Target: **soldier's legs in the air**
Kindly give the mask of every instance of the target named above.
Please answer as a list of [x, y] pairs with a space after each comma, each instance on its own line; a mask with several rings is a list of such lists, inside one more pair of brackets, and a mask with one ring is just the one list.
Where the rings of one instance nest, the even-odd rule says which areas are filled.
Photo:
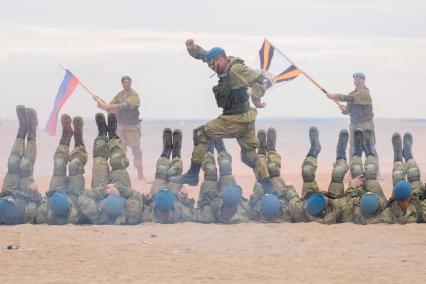
[[350, 167], [351, 175], [352, 179], [356, 178], [356, 177], [364, 175], [364, 170], [362, 161], [363, 145], [363, 131], [360, 129], [358, 129], [354, 131], [354, 138], [353, 136], [354, 144], [354, 149], [351, 160], [350, 161]]
[[408, 132], [403, 135], [403, 154], [405, 161], [405, 169], [407, 180], [411, 183], [414, 196], [423, 196], [424, 186], [421, 180], [420, 174], [420, 170], [413, 156], [412, 150], [413, 138], [411, 133]]
[[214, 147], [213, 140], [211, 140], [208, 145], [208, 149], [209, 149], [206, 153], [202, 164], [202, 168], [204, 173], [204, 180], [200, 187], [200, 191], [198, 201], [198, 207], [203, 208], [208, 205], [209, 205], [211, 201], [220, 196], [220, 190], [218, 184], [218, 178], [217, 169], [213, 152], [214, 152]]
[[35, 110], [30, 108], [26, 108], [25, 111], [27, 123], [27, 142], [25, 148], [23, 157], [20, 163], [20, 189], [27, 189], [30, 185], [34, 183], [33, 170], [34, 172], [34, 166], [36, 159], [37, 154], [36, 135], [37, 128], [38, 122], [37, 114]]
[[167, 173], [169, 182], [167, 187], [174, 193], [181, 191], [183, 185], [179, 183], [175, 183], [171, 178], [179, 176], [183, 173], [183, 162], [181, 156], [182, 138], [182, 133], [180, 129], [175, 129], [172, 134], [173, 141], [172, 154], [172, 158], [169, 164]]
[[20, 178], [19, 169], [20, 162], [22, 158], [24, 153], [26, 132], [27, 132], [27, 126], [25, 110], [25, 106], [18, 105], [16, 108], [17, 115], [19, 124], [16, 138], [11, 150], [11, 152], [8, 161], [8, 170], [6, 175], [3, 181], [2, 191], [11, 190], [15, 190], [19, 188], [19, 182]]
[[225, 147], [224, 144], [223, 139], [215, 139], [214, 141], [215, 147], [218, 153], [218, 158], [217, 156], [219, 171], [219, 189], [223, 191], [224, 188], [230, 185], [235, 185], [236, 183], [235, 177], [233, 176], [232, 171], [232, 156], [227, 152]]
[[402, 160], [403, 158], [402, 145], [402, 141], [401, 137], [399, 133], [394, 133], [392, 137], [392, 142], [394, 153], [394, 160], [392, 173], [393, 185], [394, 186], [396, 185], [398, 181], [405, 180], [405, 168]]
[[370, 129], [365, 129], [363, 135], [363, 148], [366, 158], [364, 165], [365, 177], [365, 188], [366, 190], [377, 194], [384, 197], [384, 194], [380, 184], [377, 179], [378, 175], [378, 160], [374, 153], [375, 146], [373, 145], [374, 141], [374, 132]]
[[344, 129], [339, 132], [339, 137], [336, 149], [336, 160], [333, 166], [331, 181], [329, 186], [328, 191], [333, 197], [338, 198], [342, 197], [344, 192], [344, 185], [343, 181], [345, 176], [349, 169], [349, 167], [346, 158], [346, 150], [348, 139], [349, 134], [347, 130]]
[[71, 193], [79, 194], [85, 191], [85, 180], [83, 175], [84, 173], [84, 167], [87, 162], [87, 152], [84, 144], [83, 137], [83, 127], [84, 123], [82, 117], [75, 117], [73, 121], [74, 128], [75, 134], [74, 132], [75, 147], [71, 153], [70, 161], [69, 166], [69, 180], [68, 191]]
[[59, 190], [66, 191], [68, 185], [67, 168], [69, 161], [70, 157], [69, 148], [70, 142], [73, 132], [71, 125], [71, 117], [66, 114], [61, 115], [62, 133], [61, 138], [57, 148], [56, 149], [53, 160], [54, 160], [54, 168], [52, 177], [50, 182], [49, 191]]
[[160, 189], [167, 187], [168, 181], [168, 172], [171, 152], [173, 147], [172, 134], [172, 130], [169, 128], [164, 128], [162, 136], [163, 148], [161, 155], [156, 164], [156, 170], [154, 183], [151, 187], [150, 193], [153, 197]]
[[108, 145], [107, 126], [104, 114], [100, 113], [96, 113], [96, 121], [98, 129], [98, 136], [94, 139], [93, 154], [93, 158], [92, 181], [91, 188], [104, 187], [109, 183], [109, 167], [107, 162], [108, 152]]
[[318, 192], [319, 190], [318, 186], [315, 179], [315, 176], [317, 168], [317, 157], [321, 150], [321, 146], [319, 140], [319, 130], [315, 127], [311, 127], [309, 131], [310, 145], [311, 145], [306, 157], [301, 167], [302, 171], [303, 184], [302, 189], [302, 198], [304, 199], [308, 197], [311, 193]]
[[135, 225], [141, 223], [142, 219], [143, 209], [143, 202], [142, 197], [138, 192], [134, 192], [132, 196], [126, 199], [125, 207], [124, 210], [124, 214], [126, 218], [126, 224], [131, 225]]

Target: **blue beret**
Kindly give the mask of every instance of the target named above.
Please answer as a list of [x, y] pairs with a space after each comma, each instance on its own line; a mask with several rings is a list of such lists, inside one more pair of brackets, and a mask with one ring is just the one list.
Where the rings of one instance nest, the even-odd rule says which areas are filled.
[[3, 223], [10, 224], [15, 224], [18, 214], [18, 212], [16, 204], [11, 197], [6, 197], [1, 199], [0, 200], [0, 223], [5, 222]]
[[360, 208], [363, 214], [368, 216], [371, 215], [375, 214], [379, 209], [380, 205], [379, 198], [377, 194], [371, 192], [367, 192], [362, 195], [362, 196], [360, 200]]
[[323, 211], [326, 205], [326, 200], [323, 194], [319, 193], [315, 193], [310, 196], [307, 201], [307, 211], [309, 215], [317, 216], [318, 215]]
[[174, 196], [172, 192], [169, 189], [165, 188], [157, 192], [155, 196], [155, 201], [156, 207], [159, 211], [164, 212], [165, 212], [172, 209], [173, 208], [174, 200]]
[[353, 74], [353, 78], [358, 78], [365, 79], [365, 74], [362, 72], [357, 72]]
[[54, 215], [62, 217], [65, 217], [67, 213], [69, 208], [67, 195], [63, 192], [59, 191], [56, 191], [48, 200], [48, 204], [50, 209]]
[[125, 205], [125, 200], [122, 196], [115, 194], [110, 194], [105, 200], [105, 206], [104, 208], [107, 214], [112, 217], [115, 217], [119, 215], [123, 212]]
[[214, 47], [207, 52], [205, 56], [205, 61], [208, 62], [212, 60], [217, 58], [218, 56], [222, 55], [226, 54], [225, 53], [224, 49], [223, 49], [219, 47]]
[[276, 195], [272, 194], [267, 194], [262, 197], [260, 203], [262, 214], [263, 216], [269, 219], [276, 215], [279, 211], [280, 203]]
[[399, 181], [396, 185], [394, 191], [395, 198], [400, 201], [404, 201], [405, 200], [409, 197], [411, 196], [412, 190], [411, 184], [409, 182], [402, 180], [403, 181]]
[[235, 206], [241, 201], [242, 197], [242, 190], [240, 186], [236, 185], [230, 185], [224, 188], [223, 196], [223, 200], [226, 205], [230, 207], [234, 207]]

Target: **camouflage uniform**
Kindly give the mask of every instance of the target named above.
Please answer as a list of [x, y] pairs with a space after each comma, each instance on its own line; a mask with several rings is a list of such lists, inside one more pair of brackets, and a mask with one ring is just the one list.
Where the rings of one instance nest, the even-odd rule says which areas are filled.
[[207, 150], [202, 165], [205, 176], [200, 188], [200, 194], [197, 208], [195, 212], [195, 221], [201, 223], [221, 223], [230, 224], [248, 222], [249, 220], [248, 216], [249, 214], [247, 200], [243, 199], [237, 206], [235, 211], [227, 213], [223, 210], [223, 192], [224, 188], [230, 185], [237, 185], [233, 175], [231, 166], [232, 162], [232, 158], [227, 151], [221, 151], [218, 155], [218, 161], [221, 173], [218, 181], [217, 171], [214, 154]]
[[[207, 143], [209, 139], [226, 138], [236, 138], [241, 148], [241, 158], [244, 163], [254, 169], [256, 165], [256, 150], [259, 146], [259, 142], [256, 136], [255, 129], [255, 121], [257, 114], [256, 108], [251, 108], [248, 99], [247, 88], [252, 87], [251, 95], [253, 101], [261, 98], [264, 94], [264, 89], [262, 85], [263, 77], [262, 72], [253, 70], [244, 65], [244, 61], [239, 58], [229, 56], [230, 62], [226, 70], [221, 74], [219, 74], [219, 84], [213, 87], [218, 106], [224, 109], [223, 114], [195, 130], [195, 147], [192, 154], [192, 161], [201, 165], [207, 150]], [[191, 56], [200, 60], [205, 61], [205, 56], [207, 52], [199, 46], [189, 51]], [[239, 97], [240, 101], [230, 101], [229, 97], [235, 98]], [[229, 96], [223, 96], [228, 92], [236, 94]]]
[[132, 150], [134, 167], [138, 170], [138, 174], [143, 174], [142, 153], [140, 144], [141, 132], [139, 113], [140, 102], [139, 95], [132, 88], [129, 91], [123, 90], [116, 95], [110, 103], [110, 106], [113, 112], [117, 113], [118, 124], [117, 133], [121, 140], [125, 149], [129, 146]]
[[8, 171], [3, 181], [2, 191], [0, 195], [1, 197], [8, 196], [12, 196], [15, 200], [18, 210], [18, 216], [17, 223], [34, 223], [36, 218], [37, 210], [42, 198], [38, 191], [33, 191], [28, 188], [34, 181], [33, 173], [37, 152], [36, 140], [28, 140], [25, 146], [25, 138], [18, 138], [14, 142], [8, 162]]
[[[336, 100], [344, 102], [347, 102], [347, 108], [345, 114], [350, 115], [350, 123], [349, 127], [350, 133], [350, 156], [352, 157], [354, 150], [354, 131], [357, 129], [371, 129], [373, 133], [372, 145], [375, 146], [375, 139], [373, 118], [374, 116], [372, 104], [372, 99], [368, 88], [364, 86], [356, 89], [347, 95], [337, 94]], [[377, 152], [374, 146], [373, 153], [377, 158]]]
[[[157, 160], [155, 179], [150, 192], [150, 198], [144, 201], [146, 205], [144, 210], [143, 217], [145, 222], [154, 222], [168, 224], [183, 222], [189, 222], [193, 220], [194, 203], [193, 199], [187, 199], [181, 196], [180, 193], [183, 185], [172, 182], [169, 182], [169, 178], [175, 176], [180, 175], [182, 172], [183, 163], [180, 156], [176, 156], [172, 159], [162, 156]], [[167, 188], [173, 192], [175, 197], [173, 212], [167, 216], [156, 210], [155, 196], [158, 191], [165, 188]]]
[[[53, 214], [49, 209], [48, 200], [44, 199], [38, 209], [36, 221], [38, 223], [59, 224], [57, 225], [69, 223], [76, 224], [83, 222], [83, 216], [77, 204], [78, 198], [85, 190], [84, 167], [87, 162], [87, 153], [84, 145], [79, 145], [74, 148], [70, 155], [69, 150], [69, 146], [64, 144], [59, 144], [54, 155], [54, 172], [51, 180], [49, 189], [46, 193], [47, 199], [57, 191], [63, 191], [68, 197], [68, 201], [69, 209], [68, 214], [64, 217], [60, 217]], [[69, 176], [66, 175], [67, 165], [69, 170]]]
[[[142, 218], [143, 202], [141, 194], [131, 188], [131, 183], [130, 178], [126, 169], [129, 164], [124, 147], [119, 138], [114, 138], [108, 141], [107, 136], [97, 136], [94, 141], [93, 154], [92, 190], [86, 192], [79, 196], [78, 203], [82, 212], [89, 220], [93, 224], [111, 224], [122, 225], [127, 224], [131, 225], [140, 223]], [[120, 193], [121, 196], [125, 198], [125, 205], [124, 212], [113, 220], [111, 220], [103, 209], [103, 202], [108, 196], [106, 189], [108, 183], [113, 183]]]

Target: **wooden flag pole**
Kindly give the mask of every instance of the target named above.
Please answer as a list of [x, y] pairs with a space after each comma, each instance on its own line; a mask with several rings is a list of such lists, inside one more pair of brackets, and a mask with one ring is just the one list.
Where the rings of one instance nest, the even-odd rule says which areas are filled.
[[[275, 51], [279, 52], [279, 53], [284, 57], [293, 65], [298, 69], [300, 70], [303, 75], [317, 87], [325, 94], [327, 94], [327, 91], [318, 83], [310, 76], [301, 69], [293, 62], [283, 53], [279, 50], [275, 48]], [[342, 106], [342, 104], [336, 100], [333, 100], [340, 109]], [[267, 40], [266, 37], [265, 40]], [[272, 46], [272, 43], [271, 44]]]

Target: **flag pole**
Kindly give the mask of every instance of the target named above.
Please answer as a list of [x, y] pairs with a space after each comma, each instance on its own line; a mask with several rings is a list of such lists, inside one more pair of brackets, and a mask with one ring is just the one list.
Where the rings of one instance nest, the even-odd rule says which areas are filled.
[[[278, 49], [275, 48], [275, 51], [279, 52], [280, 54], [281, 55], [286, 58], [289, 62], [300, 70], [303, 75], [317, 87], [325, 94], [327, 94], [327, 91], [317, 82], [310, 76], [301, 69], [292, 61], [283, 53]], [[333, 100], [337, 105], [339, 108], [343, 105], [341, 104], [337, 100]], [[272, 45], [271, 41], [268, 40], [271, 44]], [[266, 37], [265, 40], [267, 40]]]
[[[103, 99], [96, 95], [85, 86], [80, 80], [80, 79], [73, 74], [77, 79], [79, 84], [87, 93], [89, 95], [96, 101], [99, 102], [99, 101], [103, 103], [107, 104]], [[69, 70], [67, 69], [66, 69], [58, 60], [58, 65], [65, 71]]]

